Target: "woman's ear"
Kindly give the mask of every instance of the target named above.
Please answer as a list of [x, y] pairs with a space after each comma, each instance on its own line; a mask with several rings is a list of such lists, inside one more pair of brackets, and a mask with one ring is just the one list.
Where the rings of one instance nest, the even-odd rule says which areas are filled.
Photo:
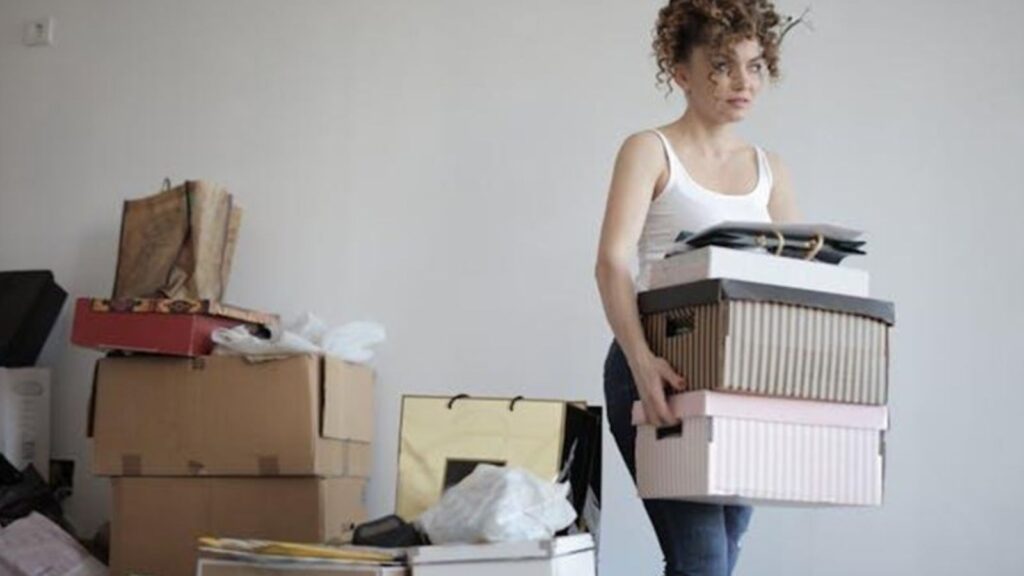
[[689, 94], [690, 90], [689, 72], [684, 64], [677, 64], [674, 68], [673, 75], [673, 79], [677, 85], [685, 94]]

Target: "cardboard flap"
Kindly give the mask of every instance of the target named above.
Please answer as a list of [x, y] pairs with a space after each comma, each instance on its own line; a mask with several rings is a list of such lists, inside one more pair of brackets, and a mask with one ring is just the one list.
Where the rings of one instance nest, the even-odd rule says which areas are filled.
[[349, 363], [339, 359], [330, 357], [323, 357], [321, 373], [321, 417], [320, 434], [326, 438], [371, 442], [373, 437], [373, 392], [374, 374], [372, 369], [367, 366]]

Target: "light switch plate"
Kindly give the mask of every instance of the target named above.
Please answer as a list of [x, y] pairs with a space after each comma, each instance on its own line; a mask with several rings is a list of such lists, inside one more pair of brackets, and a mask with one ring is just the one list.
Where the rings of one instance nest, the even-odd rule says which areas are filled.
[[26, 22], [23, 41], [26, 46], [52, 46], [54, 41], [54, 21], [52, 17], [46, 17]]

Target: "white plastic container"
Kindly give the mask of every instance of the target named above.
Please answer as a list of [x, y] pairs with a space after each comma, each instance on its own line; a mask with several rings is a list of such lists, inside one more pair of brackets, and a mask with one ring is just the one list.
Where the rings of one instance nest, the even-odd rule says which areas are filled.
[[529, 541], [504, 543], [426, 546], [409, 549], [408, 560], [412, 576], [593, 576], [596, 571], [593, 537], [584, 533], [542, 541]]
[[786, 399], [704, 391], [674, 395], [669, 401], [671, 411], [682, 419], [681, 428], [659, 429], [647, 424], [640, 403], [634, 404], [633, 421], [637, 428], [636, 448], [637, 486], [641, 497], [733, 504], [816, 506], [880, 506], [883, 500], [884, 433], [888, 424], [887, 407]]
[[44, 479], [49, 479], [51, 400], [51, 371], [45, 368], [0, 368], [0, 450], [16, 469], [22, 470], [30, 463]]

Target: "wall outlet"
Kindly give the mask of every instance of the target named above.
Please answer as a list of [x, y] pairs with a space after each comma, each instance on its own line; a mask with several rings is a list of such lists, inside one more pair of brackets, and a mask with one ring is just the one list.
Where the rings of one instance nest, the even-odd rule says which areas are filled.
[[27, 22], [25, 26], [23, 42], [26, 46], [52, 46], [54, 41], [54, 21], [52, 17], [46, 17]]

